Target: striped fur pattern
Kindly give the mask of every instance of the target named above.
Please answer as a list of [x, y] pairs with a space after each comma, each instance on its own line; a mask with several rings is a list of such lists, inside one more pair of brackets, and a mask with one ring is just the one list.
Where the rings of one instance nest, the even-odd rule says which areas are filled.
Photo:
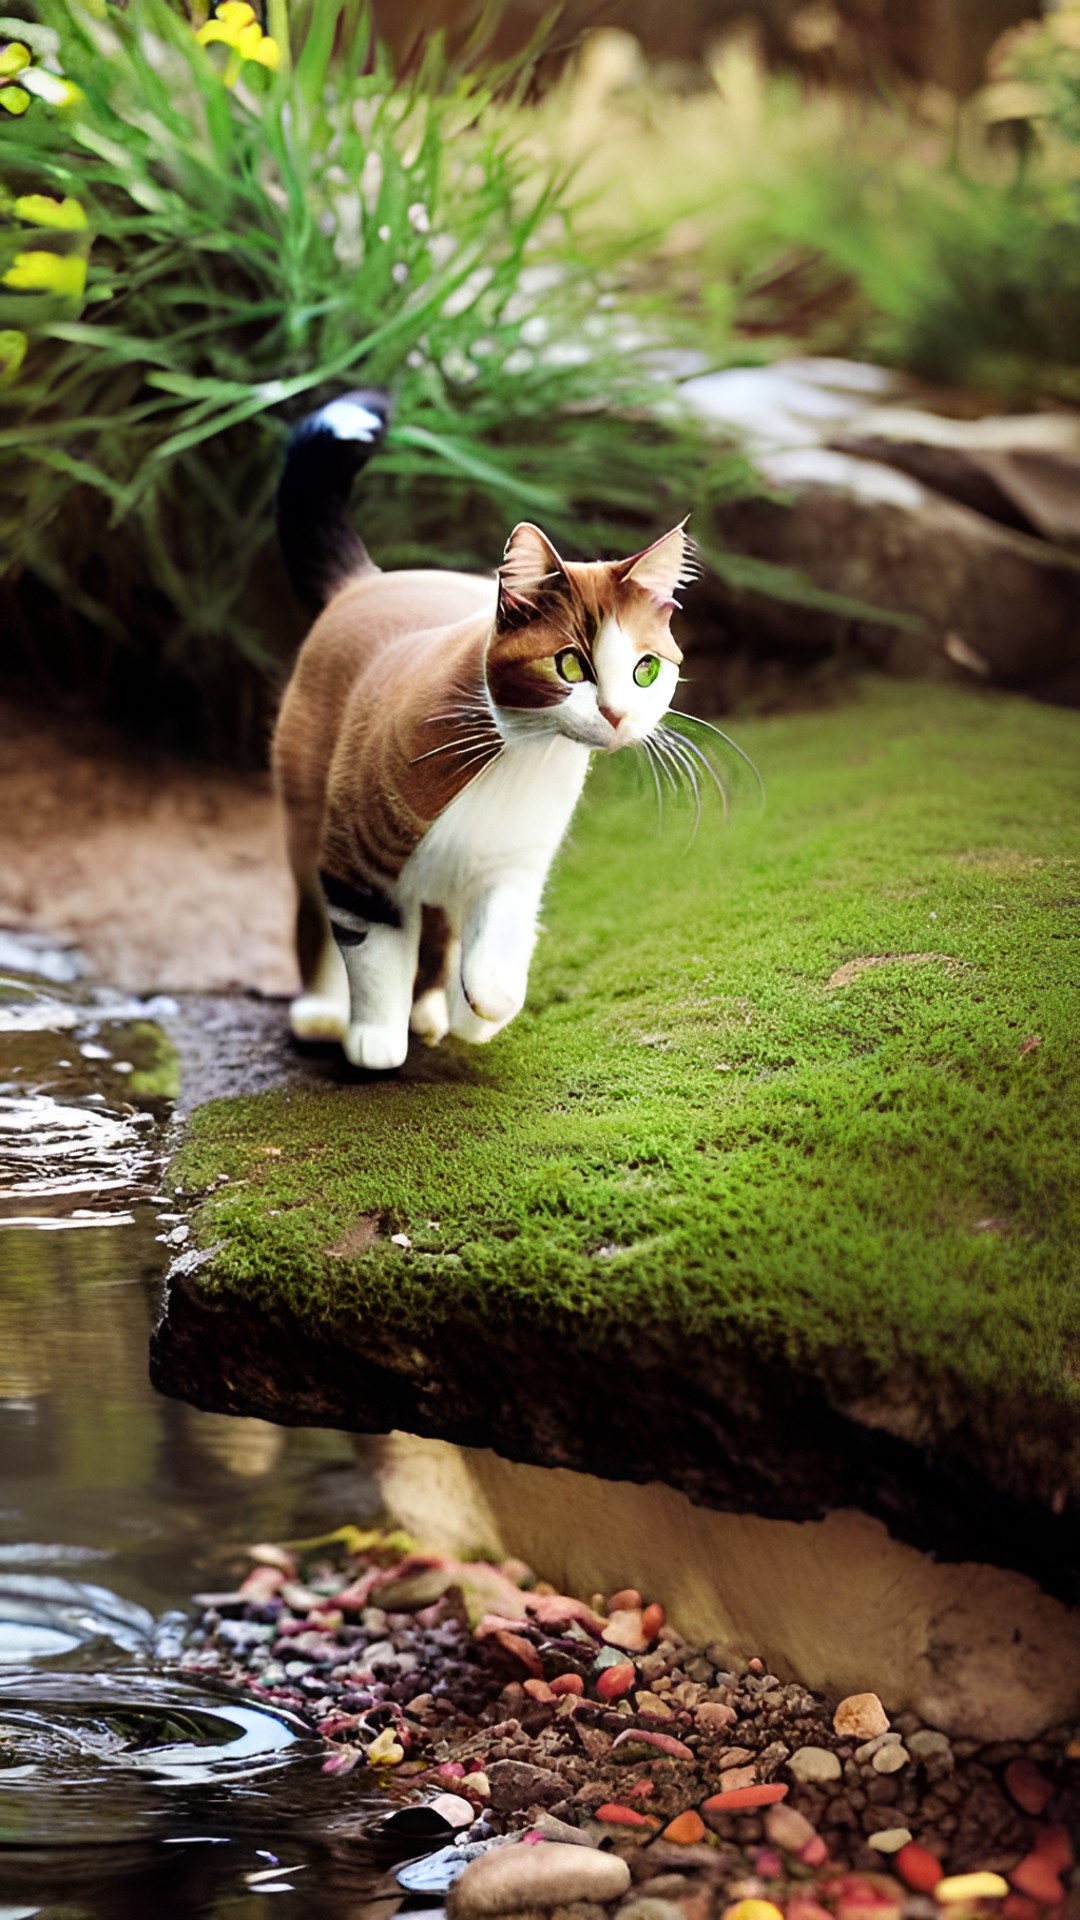
[[333, 593], [302, 648], [277, 724], [272, 760], [299, 897], [297, 940], [303, 987], [290, 1015], [299, 1038], [340, 1038], [350, 1062], [373, 1071], [397, 1068], [405, 1059], [410, 1029], [431, 1043], [451, 1032], [475, 1043], [488, 1040], [521, 1010], [543, 886], [581, 791], [592, 750], [611, 751], [642, 740], [663, 718], [674, 690], [680, 656], [668, 628], [674, 597], [689, 557], [682, 527], [621, 563], [565, 563], [539, 528], [523, 523], [512, 534], [496, 580], [446, 571], [379, 572], [367, 561]]

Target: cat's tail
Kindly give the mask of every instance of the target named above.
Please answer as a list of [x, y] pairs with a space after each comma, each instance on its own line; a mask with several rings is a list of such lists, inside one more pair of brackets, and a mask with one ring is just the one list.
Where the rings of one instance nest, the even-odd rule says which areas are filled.
[[390, 397], [380, 390], [361, 390], [342, 395], [299, 421], [291, 432], [277, 496], [278, 535], [287, 573], [300, 601], [318, 612], [347, 578], [375, 568], [347, 513], [353, 479], [382, 443], [392, 414]]

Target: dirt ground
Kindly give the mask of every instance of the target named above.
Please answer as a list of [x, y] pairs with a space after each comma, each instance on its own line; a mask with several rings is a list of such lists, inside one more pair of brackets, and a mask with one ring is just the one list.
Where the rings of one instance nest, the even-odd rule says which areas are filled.
[[296, 990], [291, 941], [292, 890], [268, 775], [225, 772], [141, 750], [112, 732], [75, 717], [56, 717], [4, 695], [0, 704], [0, 926], [57, 935], [83, 949], [95, 973], [114, 986], [138, 992], [243, 988], [276, 995]]

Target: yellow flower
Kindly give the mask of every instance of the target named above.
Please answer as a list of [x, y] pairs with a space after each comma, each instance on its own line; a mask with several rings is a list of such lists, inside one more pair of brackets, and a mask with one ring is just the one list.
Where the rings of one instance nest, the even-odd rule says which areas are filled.
[[41, 250], [20, 252], [2, 277], [3, 284], [24, 291], [48, 291], [70, 298], [80, 298], [83, 292], [86, 278], [86, 259], [76, 253], [62, 254]]
[[0, 49], [0, 106], [13, 115], [21, 115], [29, 106], [31, 96], [22, 85], [16, 83], [16, 77], [31, 65], [31, 56], [26, 46], [19, 42], [9, 42]]
[[15, 41], [0, 47], [0, 106], [16, 116], [25, 113], [34, 95], [50, 106], [68, 106], [80, 97], [80, 90], [71, 83], [44, 69], [32, 66], [30, 50], [22, 43]]
[[27, 350], [28, 340], [25, 333], [15, 329], [0, 331], [0, 389], [7, 388], [14, 384], [22, 365]]
[[224, 73], [225, 84], [235, 85], [243, 61], [251, 61], [274, 71], [280, 65], [281, 53], [277, 41], [264, 33], [255, 16], [254, 9], [243, 0], [221, 0], [213, 17], [198, 31], [196, 38], [203, 46], [217, 41], [229, 48], [233, 54]]
[[70, 231], [85, 229], [88, 223], [85, 211], [80, 203], [74, 198], [57, 199], [50, 196], [39, 194], [22, 195], [13, 202], [12, 209], [16, 217], [31, 225]]

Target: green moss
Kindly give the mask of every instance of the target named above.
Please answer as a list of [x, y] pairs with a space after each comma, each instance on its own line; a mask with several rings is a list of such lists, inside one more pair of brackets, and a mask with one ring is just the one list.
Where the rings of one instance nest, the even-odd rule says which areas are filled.
[[178, 1097], [180, 1077], [179, 1059], [175, 1046], [167, 1034], [152, 1020], [135, 1021], [123, 1029], [123, 1051], [132, 1063], [133, 1070], [127, 1081], [128, 1090], [133, 1097], [145, 1102], [174, 1101]]
[[[527, 1010], [489, 1049], [421, 1052], [399, 1078], [215, 1102], [197, 1113], [172, 1175], [182, 1190], [208, 1193], [195, 1216], [202, 1244], [220, 1243], [200, 1282], [317, 1316], [361, 1315], [381, 1338], [427, 1340], [442, 1326], [530, 1325], [559, 1340], [588, 1323], [613, 1343], [654, 1336], [752, 1346], [868, 1383], [900, 1369], [934, 1392], [944, 1377], [1066, 1405], [1079, 1399], [1080, 1063], [1076, 944], [1080, 923], [1080, 717], [1006, 698], [878, 682], [838, 712], [746, 723], [737, 732], [765, 775], [769, 806], [724, 828], [709, 813], [688, 852], [683, 818], [656, 835], [654, 802], [621, 757], [596, 767], [547, 904]], [[382, 1236], [359, 1256], [330, 1252], [365, 1215], [377, 1215]]]

